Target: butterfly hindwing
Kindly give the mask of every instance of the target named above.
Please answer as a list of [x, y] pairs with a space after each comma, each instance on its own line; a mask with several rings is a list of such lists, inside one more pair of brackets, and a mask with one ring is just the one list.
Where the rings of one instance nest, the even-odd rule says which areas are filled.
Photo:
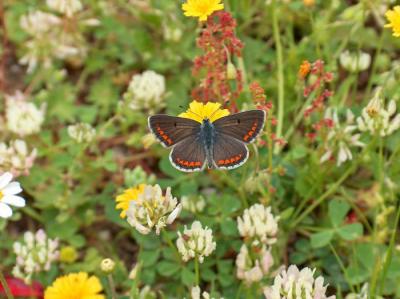
[[188, 137], [174, 146], [170, 154], [170, 161], [174, 167], [181, 171], [188, 172], [199, 171], [203, 170], [206, 164], [206, 152], [204, 147], [200, 139], [200, 135], [196, 134]]
[[261, 110], [252, 110], [248, 111], [242, 112], [223, 117], [217, 120], [213, 123], [218, 134], [220, 134], [229, 136], [239, 140], [245, 143], [250, 143], [255, 140], [257, 136], [261, 131], [264, 125], [265, 121], [265, 111]]
[[160, 115], [149, 116], [148, 123], [149, 127], [152, 132], [161, 143], [165, 147], [170, 147], [176, 144], [190, 136], [198, 135], [200, 128], [200, 124], [195, 121], [190, 119], [165, 115]]
[[238, 140], [227, 135], [219, 134], [217, 132], [217, 138], [215, 143], [213, 147], [213, 155], [214, 165], [216, 168], [227, 169], [233, 169], [238, 167], [245, 163], [249, 155], [247, 147], [244, 143]]

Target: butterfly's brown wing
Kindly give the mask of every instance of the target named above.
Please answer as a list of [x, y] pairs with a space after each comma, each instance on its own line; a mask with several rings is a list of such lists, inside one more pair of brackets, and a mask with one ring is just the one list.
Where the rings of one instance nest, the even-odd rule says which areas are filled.
[[161, 143], [165, 147], [171, 147], [190, 136], [198, 134], [200, 131], [200, 123], [190, 119], [159, 114], [159, 115], [150, 116], [148, 119], [148, 124], [151, 131]]

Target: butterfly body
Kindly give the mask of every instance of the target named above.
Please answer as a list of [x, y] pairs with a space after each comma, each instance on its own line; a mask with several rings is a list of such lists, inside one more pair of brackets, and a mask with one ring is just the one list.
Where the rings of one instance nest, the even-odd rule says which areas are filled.
[[205, 152], [206, 152], [206, 156], [208, 168], [212, 168], [213, 166], [213, 162], [212, 164], [213, 158], [213, 145], [215, 141], [216, 138], [216, 134], [214, 126], [209, 120], [210, 119], [204, 119], [201, 125], [200, 134], [200, 142], [203, 144]]
[[170, 160], [173, 166], [182, 171], [188, 172], [199, 171], [203, 170], [205, 167], [223, 169], [233, 169], [238, 167], [245, 163], [249, 154], [246, 144], [253, 142], [263, 128], [265, 120], [265, 112], [261, 110], [252, 110], [225, 116], [213, 121], [206, 117], [201, 122], [187, 118], [164, 115], [155, 115], [149, 117], [149, 128], [154, 134], [164, 147], [173, 147], [170, 156]]

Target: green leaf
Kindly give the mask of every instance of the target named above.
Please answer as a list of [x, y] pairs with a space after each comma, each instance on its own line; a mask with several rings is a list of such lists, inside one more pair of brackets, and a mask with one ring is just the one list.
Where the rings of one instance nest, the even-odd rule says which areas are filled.
[[229, 236], [237, 236], [238, 234], [237, 225], [235, 221], [229, 218], [227, 218], [221, 222], [221, 230], [224, 235]]
[[363, 226], [359, 223], [354, 223], [352, 224], [346, 225], [338, 229], [337, 232], [341, 238], [342, 238], [346, 240], [353, 240], [363, 235]]
[[162, 261], [157, 264], [157, 270], [162, 276], [166, 276], [167, 277], [171, 276], [178, 271], [179, 271], [180, 267], [180, 264], [176, 263], [177, 262]]
[[334, 233], [332, 230], [327, 230], [327, 231], [316, 233], [312, 235], [311, 236], [311, 245], [313, 248], [317, 248], [325, 246], [330, 242], [333, 237]]
[[346, 215], [350, 208], [349, 204], [347, 202], [336, 200], [331, 200], [329, 204], [329, 215], [331, 222], [334, 227], [338, 227], [343, 221]]
[[184, 267], [182, 270], [181, 275], [181, 279], [182, 283], [186, 285], [186, 286], [190, 286], [190, 287], [194, 285], [195, 281], [195, 275], [188, 267]]
[[143, 266], [146, 267], [153, 265], [156, 263], [160, 255], [160, 250], [145, 250], [147, 251], [142, 251], [139, 256], [139, 259], [143, 262]]
[[288, 208], [283, 211], [282, 212], [279, 217], [280, 217], [280, 220], [285, 220], [290, 218], [294, 211], [295, 210], [294, 207], [290, 207]]

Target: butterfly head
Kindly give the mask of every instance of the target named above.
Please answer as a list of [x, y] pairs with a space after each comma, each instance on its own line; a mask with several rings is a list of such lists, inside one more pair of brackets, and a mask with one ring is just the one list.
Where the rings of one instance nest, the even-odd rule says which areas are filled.
[[227, 109], [221, 109], [221, 103], [209, 102], [205, 104], [196, 101], [190, 102], [189, 109], [185, 112], [180, 114], [179, 117], [188, 118], [196, 121], [200, 123], [204, 123], [206, 121], [211, 123], [222, 117], [226, 116], [230, 114]]

